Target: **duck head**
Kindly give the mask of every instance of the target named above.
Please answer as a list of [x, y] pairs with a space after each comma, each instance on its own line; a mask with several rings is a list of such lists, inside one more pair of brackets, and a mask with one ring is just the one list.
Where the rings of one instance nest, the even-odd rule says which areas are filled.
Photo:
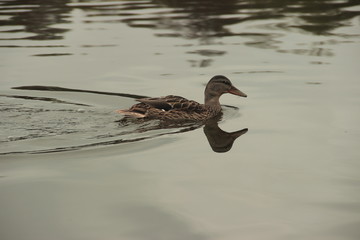
[[247, 97], [247, 95], [232, 85], [231, 81], [227, 78], [221, 75], [217, 75], [210, 79], [210, 80], [206, 86], [205, 91], [205, 104], [208, 105], [213, 105], [218, 103], [219, 102], [219, 98], [222, 94], [227, 93], [233, 94], [236, 95], [243, 97]]

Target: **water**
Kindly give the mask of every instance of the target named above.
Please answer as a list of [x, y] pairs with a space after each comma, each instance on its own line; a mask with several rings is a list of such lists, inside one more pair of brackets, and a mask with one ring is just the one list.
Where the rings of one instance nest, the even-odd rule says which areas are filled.
[[[0, 130], [0, 237], [5, 240], [12, 239], [239, 239], [360, 239], [360, 167], [359, 163], [360, 117], [359, 107], [360, 1], [182, 1], [34, 1], [0, 0]], [[222, 119], [203, 126], [198, 124], [178, 125], [164, 125], [156, 121], [136, 123], [123, 122], [115, 110], [130, 107], [139, 96], [179, 95], [202, 102], [204, 86], [211, 77], [218, 74], [227, 75], [237, 87], [249, 96], [245, 99], [230, 95], [223, 96], [224, 112]]]

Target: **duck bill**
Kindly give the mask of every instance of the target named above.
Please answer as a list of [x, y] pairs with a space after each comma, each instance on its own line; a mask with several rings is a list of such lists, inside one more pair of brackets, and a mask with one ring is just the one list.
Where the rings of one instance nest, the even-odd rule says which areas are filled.
[[243, 97], [247, 97], [247, 95], [236, 88], [237, 87], [231, 86], [231, 88], [232, 89], [228, 90], [228, 94], [229, 93]]

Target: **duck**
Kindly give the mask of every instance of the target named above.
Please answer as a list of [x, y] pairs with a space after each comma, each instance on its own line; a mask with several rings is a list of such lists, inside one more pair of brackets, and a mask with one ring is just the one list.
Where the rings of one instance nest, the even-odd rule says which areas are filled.
[[243, 97], [247, 97], [247, 95], [235, 87], [228, 78], [222, 75], [216, 75], [210, 79], [205, 88], [204, 95], [204, 105], [195, 101], [186, 99], [186, 98], [180, 96], [170, 95], [163, 97], [136, 99], [140, 102], [127, 109], [118, 110], [115, 112], [125, 115], [125, 116], [140, 119], [156, 119], [166, 121], [205, 121], [221, 114], [222, 110], [219, 99], [223, 94], [228, 93]]

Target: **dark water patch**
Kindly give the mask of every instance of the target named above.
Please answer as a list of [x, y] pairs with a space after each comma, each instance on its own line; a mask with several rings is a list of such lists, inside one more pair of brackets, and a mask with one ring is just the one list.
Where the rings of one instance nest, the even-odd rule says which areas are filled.
[[205, 50], [202, 50], [190, 51], [186, 53], [193, 54], [197, 54], [203, 56], [220, 56], [226, 54], [226, 51], [213, 50], [207, 49], [203, 49]]
[[264, 74], [273, 73], [283, 73], [282, 71], [268, 70], [262, 70], [264, 71], [259, 70], [257, 71], [248, 71], [234, 72], [231, 74], [253, 74], [266, 73]]
[[0, 95], [0, 97], [17, 98], [28, 100], [44, 101], [49, 102], [56, 103], [69, 104], [81, 106], [91, 106], [89, 105], [80, 103], [76, 103], [60, 100], [55, 98], [43, 97], [24, 96], [16, 95]]
[[276, 49], [280, 48], [277, 46], [282, 42], [279, 40], [275, 40], [278, 38], [283, 35], [279, 34], [255, 34], [251, 33], [253, 34], [245, 34], [247, 35], [239, 34], [239, 35], [252, 39], [249, 41], [245, 41], [245, 43], [244, 44], [248, 46], [253, 47], [265, 49]]
[[31, 56], [42, 57], [47, 57], [62, 56], [70, 56], [74, 54], [71, 53], [51, 53], [47, 54], [35, 54]]
[[8, 30], [0, 30], [0, 33], [22, 33], [23, 31], [23, 29], [12, 29]]
[[190, 62], [191, 67], [198, 67], [200, 68], [209, 67], [213, 61], [212, 59], [204, 59], [200, 60], [188, 60], [189, 64]]
[[317, 61], [312, 61], [309, 63], [316, 65], [324, 65], [327, 64], [325, 65], [331, 64], [327, 62]]
[[323, 83], [319, 82], [306, 82], [306, 84], [313, 85], [319, 85]]
[[170, 38], [168, 37], [174, 38], [183, 37], [183, 35], [179, 33], [156, 33], [155, 36], [159, 37], [163, 37]]
[[19, 45], [0, 45], [0, 48], [65, 48], [69, 46], [63, 45], [27, 45], [23, 46]]
[[102, 44], [100, 45], [81, 45], [81, 47], [86, 48], [101, 47], [115, 47], [119, 45], [113, 44]]
[[277, 50], [278, 52], [285, 53], [292, 53], [298, 55], [319, 56], [317, 57], [330, 57], [334, 56], [333, 50], [329, 48], [313, 48], [311, 49], [292, 49], [286, 50], [282, 49]]
[[52, 86], [39, 86], [36, 85], [32, 86], [26, 86], [14, 87], [11, 89], [25, 90], [29, 90], [46, 91], [50, 91], [69, 92], [75, 92], [90, 93], [94, 94], [111, 95], [125, 97], [137, 99], [143, 98], [147, 98], [149, 96], [131, 94], [123, 93], [117, 93], [109, 92], [97, 91], [89, 90], [75, 89], [67, 88]]

